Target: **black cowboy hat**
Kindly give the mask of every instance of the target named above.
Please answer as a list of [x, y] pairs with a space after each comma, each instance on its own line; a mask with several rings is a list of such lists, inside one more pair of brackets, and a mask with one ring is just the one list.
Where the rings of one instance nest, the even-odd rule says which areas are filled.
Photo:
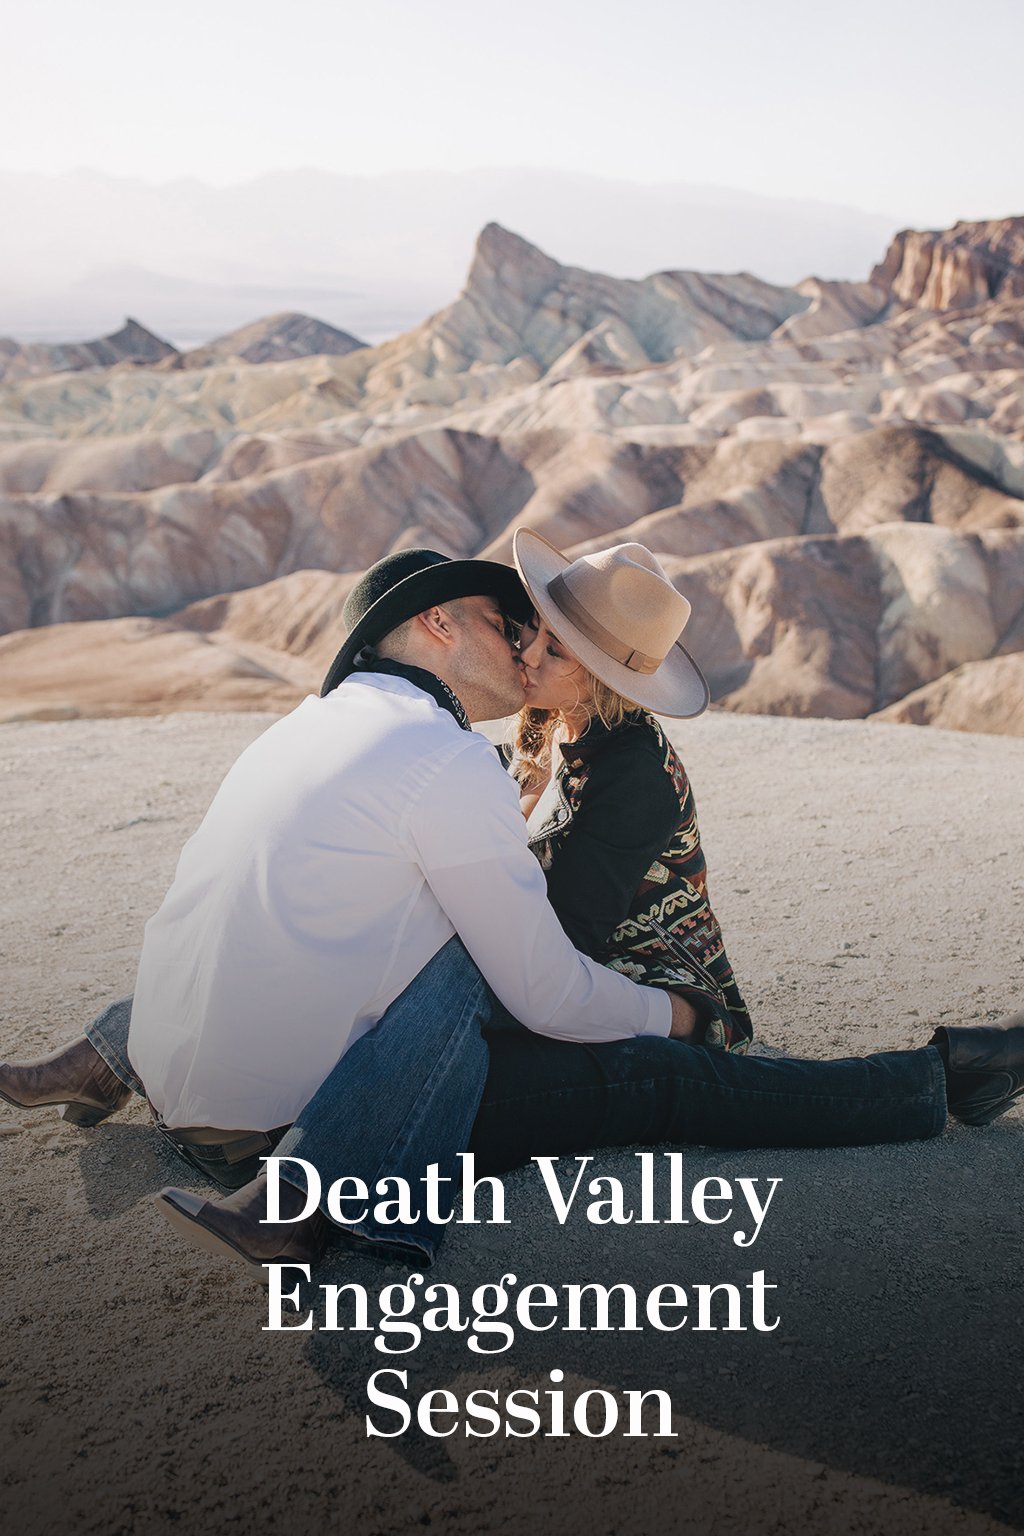
[[509, 618], [522, 623], [533, 607], [514, 568], [486, 560], [454, 560], [434, 550], [406, 549], [387, 556], [369, 568], [349, 593], [342, 616], [349, 634], [331, 665], [321, 689], [321, 697], [329, 693], [354, 670], [354, 658], [362, 647], [374, 644], [405, 621], [434, 606], [466, 596], [484, 595], [493, 597]]

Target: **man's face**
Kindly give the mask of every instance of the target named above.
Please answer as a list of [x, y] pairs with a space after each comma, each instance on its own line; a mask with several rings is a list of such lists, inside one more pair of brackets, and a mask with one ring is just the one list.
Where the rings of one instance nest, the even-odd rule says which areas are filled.
[[[522, 669], [512, 635], [512, 629], [495, 599], [485, 596], [473, 596], [461, 600], [458, 605], [459, 636], [457, 650], [451, 661], [465, 689], [466, 698], [473, 701], [471, 714], [474, 719], [498, 719], [518, 711], [523, 704], [525, 695]], [[458, 693], [458, 684], [452, 680]]]

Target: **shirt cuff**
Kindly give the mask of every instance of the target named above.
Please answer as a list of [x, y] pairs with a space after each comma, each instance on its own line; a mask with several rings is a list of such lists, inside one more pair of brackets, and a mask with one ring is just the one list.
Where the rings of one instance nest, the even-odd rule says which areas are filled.
[[670, 1036], [672, 1020], [671, 1000], [667, 991], [661, 988], [647, 987], [643, 989], [650, 994], [648, 999], [649, 1013], [648, 1026], [642, 1033], [664, 1037]]

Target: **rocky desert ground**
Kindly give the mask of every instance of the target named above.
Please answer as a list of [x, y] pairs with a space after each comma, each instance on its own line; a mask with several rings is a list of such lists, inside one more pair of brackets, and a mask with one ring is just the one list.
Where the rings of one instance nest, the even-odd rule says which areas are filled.
[[[683, 1150], [685, 1177], [782, 1178], [756, 1249], [740, 1253], [724, 1228], [559, 1226], [528, 1170], [508, 1177], [509, 1227], [454, 1229], [430, 1278], [469, 1291], [506, 1273], [552, 1284], [629, 1282], [644, 1296], [655, 1284], [747, 1279], [763, 1267], [783, 1321], [774, 1333], [528, 1335], [494, 1361], [472, 1355], [458, 1337], [438, 1336], [405, 1359], [415, 1391], [546, 1387], [556, 1366], [570, 1392], [666, 1389], [674, 1404], [673, 1439], [432, 1440], [414, 1431], [395, 1441], [365, 1438], [366, 1378], [385, 1361], [367, 1335], [265, 1334], [266, 1302], [228, 1267], [179, 1246], [149, 1200], [165, 1182], [201, 1186], [158, 1140], [141, 1105], [92, 1132], [0, 1105], [0, 1173], [5, 1229], [0, 1338], [1, 1504], [19, 1533], [196, 1533], [350, 1530], [380, 1536], [430, 1529], [449, 1535], [697, 1536], [738, 1530], [808, 1536], [997, 1536], [1024, 1527], [1020, 1405], [1023, 1110], [980, 1132], [952, 1127], [936, 1142], [824, 1152]], [[923, 1044], [937, 1023], [984, 1022], [1021, 1003], [1024, 829], [1020, 808], [1024, 742], [878, 723], [761, 719], [721, 713], [673, 730], [696, 786], [715, 899], [764, 1049], [823, 1055]], [[2, 881], [6, 958], [0, 1039], [22, 1057], [71, 1039], [88, 1016], [131, 986], [142, 928], [224, 769], [269, 717], [216, 713], [2, 726], [4, 775]], [[337, 1251], [319, 1278], [378, 1290], [406, 1272]], [[598, 1154], [600, 1174], [634, 1179], [626, 1151]]]
[[297, 315], [277, 316], [183, 355], [137, 325], [90, 347], [0, 347], [0, 717], [10, 720], [161, 712], [170, 709], [279, 708], [316, 684], [337, 643], [340, 607], [356, 573], [394, 547], [426, 542], [454, 555], [508, 556], [512, 527], [525, 522], [571, 552], [635, 536], [656, 550], [694, 605], [691, 643], [723, 708], [745, 712], [893, 720], [1012, 735], [1024, 728], [1024, 218], [900, 234], [864, 282], [808, 280], [787, 288], [751, 276], [668, 271], [634, 282], [567, 267], [495, 224], [481, 233], [463, 293], [416, 329], [375, 347]]

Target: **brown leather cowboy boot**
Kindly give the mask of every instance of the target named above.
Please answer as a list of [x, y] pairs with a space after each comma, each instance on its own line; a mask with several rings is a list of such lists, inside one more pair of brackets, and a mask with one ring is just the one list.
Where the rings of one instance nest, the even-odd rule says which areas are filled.
[[19, 1065], [0, 1062], [0, 1098], [19, 1108], [33, 1108], [63, 1103], [62, 1119], [83, 1127], [95, 1126], [124, 1106], [132, 1096], [132, 1090], [121, 1081], [86, 1038], [82, 1037], [71, 1045], [59, 1049], [41, 1060]]
[[[195, 1246], [219, 1256], [241, 1261], [266, 1285], [268, 1277], [262, 1266], [273, 1263], [313, 1263], [321, 1254], [329, 1225], [319, 1210], [303, 1220], [270, 1224], [263, 1221], [267, 1208], [267, 1175], [262, 1174], [223, 1200], [211, 1200], [177, 1187], [166, 1187], [153, 1199], [173, 1228]], [[306, 1194], [282, 1180], [280, 1187], [280, 1209], [285, 1217], [296, 1214], [306, 1203]]]

